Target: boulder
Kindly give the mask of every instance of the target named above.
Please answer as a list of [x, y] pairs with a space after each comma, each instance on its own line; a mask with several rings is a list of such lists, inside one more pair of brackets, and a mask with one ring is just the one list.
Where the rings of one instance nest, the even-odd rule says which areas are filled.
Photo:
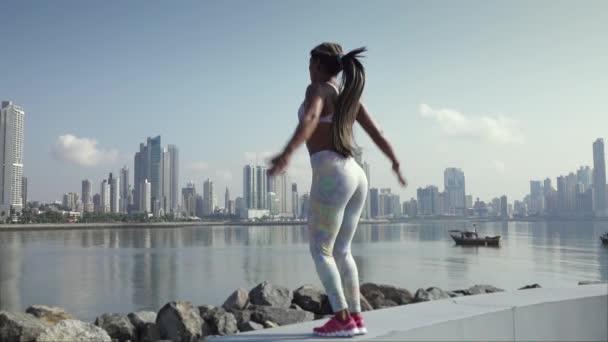
[[495, 287], [491, 285], [476, 285], [467, 289], [469, 295], [473, 295], [490, 293], [501, 292], [505, 290], [503, 290]]
[[6, 311], [0, 311], [0, 341], [5, 342], [28, 342], [33, 341], [44, 331], [53, 325], [32, 315], [27, 313], [14, 313]]
[[292, 303], [289, 308], [291, 309], [298, 310], [304, 310], [301, 307], [294, 303]]
[[238, 330], [242, 332], [252, 331], [256, 330], [260, 330], [264, 329], [264, 325], [251, 321], [246, 321], [248, 322], [239, 323], [238, 326]]
[[528, 285], [527, 285], [521, 288], [518, 289], [520, 290], [525, 290], [530, 289], [541, 288], [541, 286], [540, 285], [535, 283], [536, 284]]
[[252, 289], [249, 293], [249, 299], [251, 304], [287, 308], [291, 305], [292, 299], [292, 292], [288, 288], [271, 284], [267, 281], [264, 281]]
[[116, 313], [105, 313], [95, 319], [95, 325], [100, 327], [106, 331], [112, 339], [116, 339], [120, 342], [123, 342], [129, 340], [133, 341], [136, 337], [136, 333], [134, 325], [131, 322], [127, 315]]
[[263, 324], [267, 321], [271, 321], [281, 326], [285, 325], [310, 321], [314, 320], [314, 314], [310, 312], [301, 310], [297, 310], [286, 308], [281, 308], [265, 306], [256, 306], [251, 307], [252, 312], [251, 316], [251, 320], [258, 323]]
[[369, 311], [373, 310], [373, 308], [367, 299], [362, 295], [364, 294], [360, 294], [360, 301], [362, 313], [364, 311]]
[[369, 293], [374, 291], [378, 291], [383, 294], [385, 299], [389, 300], [399, 305], [404, 305], [412, 303], [414, 299], [411, 293], [406, 289], [393, 286], [389, 285], [380, 285], [372, 283], [365, 283], [360, 287], [361, 291], [360, 291], [367, 299]]
[[436, 287], [431, 287], [426, 289], [426, 291], [430, 300], [436, 300], [447, 299], [451, 298], [448, 292]]
[[160, 332], [156, 324], [156, 320], [157, 314], [152, 311], [140, 311], [129, 313], [127, 316], [135, 328], [136, 332], [136, 336], [135, 341], [142, 342], [151, 342], [160, 340]]
[[245, 323], [249, 321], [251, 321], [251, 317], [252, 311], [248, 309], [244, 310], [230, 310], [230, 311], [234, 316], [237, 322], [237, 326], [240, 324]]
[[232, 293], [226, 300], [222, 306], [225, 310], [244, 310], [249, 303], [249, 294], [245, 289], [239, 288]]
[[213, 308], [204, 313], [204, 320], [209, 327], [208, 332], [206, 331], [204, 335], [218, 335], [222, 336], [236, 334], [238, 331], [238, 323], [233, 313], [229, 312], [222, 308]]
[[378, 290], [369, 290], [365, 295], [366, 299], [373, 309], [381, 309], [383, 308], [397, 306], [398, 304], [392, 300], [386, 298], [382, 292]]
[[202, 306], [198, 306], [199, 314], [201, 318], [205, 320], [211, 318], [211, 312], [216, 309], [216, 307], [211, 305], [200, 305]]
[[48, 328], [41, 333], [36, 340], [36, 342], [55, 342], [59, 341], [82, 342], [88, 342], [92, 341], [101, 342], [111, 342], [112, 339], [108, 333], [103, 329], [95, 325], [77, 320], [73, 320], [62, 320], [56, 324]]
[[174, 301], [168, 303], [161, 308], [157, 315], [156, 321], [160, 334], [161, 339], [169, 339], [173, 341], [193, 342], [202, 337], [202, 333], [204, 322], [200, 315], [198, 310], [188, 301]]
[[319, 287], [312, 285], [303, 285], [294, 291], [293, 296], [293, 303], [300, 307], [304, 310], [312, 312], [316, 314], [330, 314], [333, 312], [330, 305], [328, 297], [325, 293], [324, 290]]
[[454, 290], [449, 292], [452, 293], [457, 297], [463, 296], [467, 296], [470, 295], [468, 291], [469, 290]]
[[448, 294], [450, 298], [459, 297], [465, 296], [464, 295], [464, 294], [459, 292], [449, 291], [447, 291], [447, 295]]
[[66, 312], [63, 308], [41, 305], [34, 305], [27, 308], [26, 312], [49, 323], [54, 324], [62, 320], [70, 319], [74, 319], [74, 317]]

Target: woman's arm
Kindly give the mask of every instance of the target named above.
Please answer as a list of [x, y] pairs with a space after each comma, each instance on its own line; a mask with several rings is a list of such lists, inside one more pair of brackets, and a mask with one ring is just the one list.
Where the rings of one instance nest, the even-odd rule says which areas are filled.
[[360, 108], [356, 119], [372, 140], [390, 160], [392, 164], [392, 169], [396, 172], [398, 179], [402, 186], [406, 186], [407, 182], [400, 172], [400, 164], [394, 153], [392, 146], [385, 137], [383, 133], [378, 126], [372, 119], [364, 104], [360, 104]]
[[285, 147], [282, 153], [272, 159], [271, 162], [272, 166], [267, 172], [272, 175], [282, 172], [294, 151], [302, 144], [308, 140], [314, 132], [319, 122], [319, 118], [323, 108], [324, 100], [321, 87], [317, 84], [312, 84], [307, 87], [305, 103], [306, 105], [304, 115], [297, 127], [291, 138]]

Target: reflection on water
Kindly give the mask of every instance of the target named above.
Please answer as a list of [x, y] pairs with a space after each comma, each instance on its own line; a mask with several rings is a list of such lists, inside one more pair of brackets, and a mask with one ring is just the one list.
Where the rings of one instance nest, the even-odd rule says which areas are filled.
[[[21, 310], [32, 304], [56, 305], [64, 307], [81, 319], [92, 321], [96, 315], [105, 312], [127, 312], [139, 309], [157, 310], [166, 302], [177, 299], [189, 300], [196, 304], [219, 304], [237, 287], [249, 288], [264, 280], [294, 288], [305, 283], [319, 284], [308, 250], [307, 228], [303, 226], [227, 226], [223, 227], [186, 227], [182, 228], [73, 230], [0, 232], [0, 309]], [[503, 239], [501, 248], [455, 247], [448, 234], [449, 229], [466, 229], [466, 222], [429, 222], [380, 225], [362, 225], [355, 235], [353, 251], [362, 281], [383, 282], [405, 287], [413, 291], [420, 287], [438, 286], [449, 290], [481, 283], [491, 284], [507, 289], [514, 289], [530, 283], [540, 283], [543, 287], [573, 286], [580, 280], [608, 280], [608, 248], [601, 245], [597, 236], [608, 230], [608, 222], [500, 222], [480, 224], [478, 230], [482, 235], [501, 235]]]

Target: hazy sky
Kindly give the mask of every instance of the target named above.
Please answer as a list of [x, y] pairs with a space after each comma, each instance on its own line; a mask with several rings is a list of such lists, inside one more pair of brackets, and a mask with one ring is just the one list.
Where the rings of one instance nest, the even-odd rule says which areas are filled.
[[[465, 171], [467, 192], [486, 200], [506, 193], [511, 201], [529, 192], [529, 180], [557, 176], [592, 163], [592, 141], [598, 137], [608, 137], [608, 1], [256, 1], [37, 1], [0, 1], [0, 98], [23, 106], [26, 111], [24, 173], [29, 179], [29, 199], [58, 200], [65, 191], [80, 191], [80, 181], [87, 177], [96, 184], [126, 163], [133, 170], [133, 155], [146, 137], [161, 134], [163, 145], [174, 144], [180, 148], [182, 185], [192, 178], [201, 186], [207, 176], [214, 180], [221, 204], [226, 184], [234, 196], [242, 193], [242, 165], [281, 150], [297, 123], [296, 112], [309, 81], [307, 66], [310, 48], [323, 41], [338, 41], [346, 50], [362, 46], [370, 48], [364, 63], [368, 73], [364, 101], [395, 147], [411, 186], [399, 192], [403, 199], [415, 196], [416, 188], [434, 183], [443, 189], [443, 169], [457, 166]], [[371, 186], [398, 188], [388, 161], [359, 129], [356, 134], [371, 168]], [[302, 146], [289, 170], [303, 193], [308, 190], [310, 173], [306, 150]]]

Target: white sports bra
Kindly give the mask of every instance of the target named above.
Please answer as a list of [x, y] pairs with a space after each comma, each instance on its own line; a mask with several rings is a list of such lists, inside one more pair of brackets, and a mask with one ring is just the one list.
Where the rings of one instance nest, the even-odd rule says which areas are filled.
[[[332, 123], [333, 119], [333, 113], [328, 115], [322, 116], [319, 119], [319, 123]], [[303, 101], [298, 110], [298, 115], [299, 121], [301, 121], [304, 115], [305, 106], [305, 101]], [[325, 82], [334, 88], [339, 95], [339, 89], [333, 84], [329, 82]]]

